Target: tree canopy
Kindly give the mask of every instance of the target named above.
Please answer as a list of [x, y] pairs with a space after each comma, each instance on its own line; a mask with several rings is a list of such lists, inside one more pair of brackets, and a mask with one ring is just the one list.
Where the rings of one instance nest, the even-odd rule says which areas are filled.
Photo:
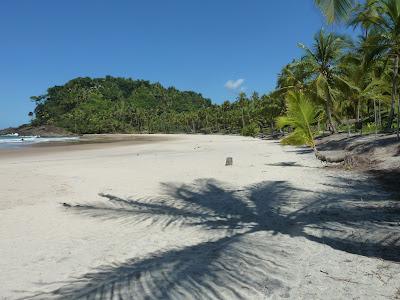
[[173, 87], [165, 88], [160, 83], [107, 76], [103, 78], [76, 78], [61, 86], [55, 86], [48, 89], [46, 94], [30, 97], [36, 104], [35, 117], [32, 121], [34, 125], [55, 125], [69, 130], [76, 133], [109, 133], [152, 132], [171, 133], [175, 132], [202, 133], [220, 132], [225, 133], [242, 133], [248, 135], [254, 135], [261, 131], [269, 130], [274, 127], [274, 119], [284, 111], [284, 103], [283, 98], [273, 98], [267, 95], [259, 96], [256, 92], [250, 97], [243, 93], [239, 94], [237, 99], [232, 102], [226, 101], [220, 105], [213, 104], [210, 99], [192, 91], [180, 91]]

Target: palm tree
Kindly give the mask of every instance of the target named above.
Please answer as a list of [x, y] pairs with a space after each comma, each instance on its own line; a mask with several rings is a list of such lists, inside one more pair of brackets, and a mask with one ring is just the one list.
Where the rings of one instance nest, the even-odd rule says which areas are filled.
[[[382, 12], [377, 19], [372, 23], [373, 27], [372, 31], [366, 41], [366, 49], [368, 50], [370, 59], [373, 59], [377, 57], [383, 57], [386, 59], [392, 59], [392, 95], [388, 122], [386, 127], [389, 131], [394, 120], [396, 99], [399, 112], [400, 110], [400, 102], [398, 96], [398, 79], [400, 50], [400, 0], [385, 0], [379, 2], [380, 8]], [[398, 112], [397, 125], [397, 134], [399, 139], [400, 116]]]
[[343, 59], [340, 66], [342, 70], [344, 82], [346, 83], [342, 89], [344, 103], [350, 103], [351, 107], [355, 104], [356, 108], [355, 110], [356, 120], [362, 125], [362, 108], [365, 103], [373, 102], [374, 105], [375, 124], [377, 128], [377, 110], [376, 101], [384, 102], [388, 102], [388, 96], [390, 92], [390, 88], [386, 79], [385, 66], [381, 66], [381, 62], [377, 62], [366, 64], [362, 53], [352, 53]]
[[240, 93], [237, 98], [237, 101], [241, 109], [241, 113], [242, 129], [244, 128], [246, 124], [245, 123], [245, 119], [244, 115], [245, 107], [247, 106], [248, 100], [246, 94], [244, 92], [240, 92]]
[[379, 14], [382, 12], [380, 5], [379, 7], [380, 0], [367, 0], [363, 3], [358, 3], [354, 8], [352, 14], [348, 23], [348, 25], [354, 28], [361, 27], [364, 33], [364, 38], [368, 37], [370, 31], [379, 18]]
[[307, 87], [307, 81], [309, 74], [304, 65], [301, 64], [296, 60], [291, 63], [287, 65], [283, 68], [281, 72], [278, 76], [277, 85], [277, 89], [273, 92], [273, 96], [280, 96], [285, 95], [288, 91], [292, 90], [297, 91], [304, 91]]
[[321, 30], [315, 35], [313, 47], [311, 49], [302, 44], [298, 45], [305, 50], [305, 55], [299, 63], [305, 66], [313, 83], [313, 92], [317, 99], [322, 101], [324, 103], [326, 115], [328, 119], [329, 128], [332, 133], [337, 133], [336, 127], [333, 121], [333, 104], [340, 92], [337, 88], [344, 83], [346, 83], [339, 72], [338, 64], [343, 56], [343, 50], [351, 44], [344, 38], [333, 33], [325, 34], [323, 30]]
[[316, 147], [314, 140], [315, 132], [313, 129], [313, 125], [318, 121], [318, 112], [314, 104], [306, 98], [304, 94], [300, 92], [294, 92], [292, 91], [287, 94], [286, 98], [287, 112], [286, 116], [277, 117], [277, 127], [282, 128], [286, 126], [294, 127], [294, 131], [281, 141], [284, 144], [299, 145], [303, 145], [305, 144], [315, 149]]
[[318, 151], [315, 141], [315, 133], [316, 135], [315, 125], [318, 121], [320, 112], [312, 102], [301, 92], [292, 92], [294, 91], [288, 93], [286, 98], [287, 108], [287, 112], [285, 116], [282, 116], [277, 119], [277, 127], [282, 128], [286, 126], [290, 126], [294, 128], [294, 131], [281, 141], [283, 144], [298, 145], [306, 145], [312, 148], [316, 157], [320, 160], [326, 162], [336, 163], [344, 161], [344, 157], [332, 158], [327, 157]]
[[325, 16], [326, 16], [328, 23], [334, 23], [334, 22], [343, 20], [349, 17], [350, 12], [355, 2], [355, 0], [315, 0], [315, 4], [319, 7]]

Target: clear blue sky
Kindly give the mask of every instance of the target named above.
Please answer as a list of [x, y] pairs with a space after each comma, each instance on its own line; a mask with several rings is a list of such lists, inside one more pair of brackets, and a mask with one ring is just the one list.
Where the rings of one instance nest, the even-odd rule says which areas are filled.
[[240, 87], [249, 93], [255, 90], [262, 94], [274, 88], [277, 74], [282, 66], [301, 54], [297, 42], [310, 43], [314, 33], [323, 26], [323, 19], [312, 0], [287, 0], [283, 1], [267, 0], [119, 0], [1, 0], [0, 8], [0, 127], [15, 126], [28, 121], [27, 113], [34, 109], [29, 96], [43, 94], [49, 86], [60, 85], [77, 76], [121, 76], [160, 82], [164, 85], [184, 90], [194, 90], [218, 103], [235, 97], [236, 92], [225, 87], [226, 83], [232, 79], [231, 86], [239, 86], [238, 79], [245, 79]]

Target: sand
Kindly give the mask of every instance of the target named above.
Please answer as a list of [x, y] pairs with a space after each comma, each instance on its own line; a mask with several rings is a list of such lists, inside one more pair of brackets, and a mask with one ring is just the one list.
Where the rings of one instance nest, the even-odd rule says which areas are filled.
[[[153, 136], [151, 142], [78, 145], [66, 147], [42, 147], [38, 150], [22, 150], [18, 154], [0, 153], [0, 299], [30, 298], [41, 299], [65, 298], [70, 299], [312, 299], [400, 299], [400, 203], [367, 175], [324, 167], [307, 149], [283, 147], [276, 142], [242, 137], [189, 135]], [[225, 167], [225, 159], [233, 156], [233, 166]]]

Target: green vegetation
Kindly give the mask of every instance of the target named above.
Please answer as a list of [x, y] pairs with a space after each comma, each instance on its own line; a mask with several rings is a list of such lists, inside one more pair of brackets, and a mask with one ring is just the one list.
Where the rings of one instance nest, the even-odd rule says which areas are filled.
[[344, 19], [348, 17], [351, 10], [353, 3], [354, 5], [354, 0], [315, 0], [316, 5], [318, 5], [326, 16], [328, 22], [331, 23]]
[[107, 76], [106, 78], [75, 78], [64, 85], [49, 88], [45, 95], [31, 97], [36, 102], [35, 117], [32, 121], [33, 125], [53, 125], [67, 129], [75, 133], [120, 133], [143, 132], [154, 133], [158, 132], [165, 133], [183, 132], [190, 133], [241, 133], [245, 135], [254, 136], [260, 132], [268, 132], [274, 129], [274, 119], [284, 112], [284, 102], [282, 97], [272, 98], [267, 95], [260, 96], [255, 92], [249, 99], [244, 93], [240, 93], [235, 102], [231, 103], [227, 101], [220, 105], [212, 104], [210, 100], [197, 93], [179, 91], [173, 87], [165, 88], [158, 83]]
[[282, 144], [293, 145], [306, 145], [312, 148], [316, 157], [320, 160], [326, 162], [336, 163], [344, 161], [345, 157], [341, 156], [333, 158], [325, 156], [319, 152], [315, 143], [315, 137], [318, 133], [315, 126], [320, 120], [321, 114], [317, 107], [301, 92], [292, 91], [287, 94], [286, 100], [287, 106], [286, 116], [282, 116], [277, 119], [277, 125], [280, 129], [286, 126], [290, 126], [295, 129], [281, 141]]
[[291, 126], [295, 130], [282, 140], [282, 144], [301, 145], [307, 145], [313, 148], [316, 147], [314, 140], [316, 134], [314, 126], [318, 121], [319, 114], [312, 102], [308, 100], [302, 92], [289, 92], [286, 99], [287, 103], [287, 112], [286, 116], [282, 116], [277, 119], [277, 124], [278, 128], [282, 128], [286, 126]]
[[[309, 47], [299, 43], [304, 52], [303, 56], [284, 67], [278, 79], [278, 88], [274, 96], [286, 97], [287, 107], [287, 118], [278, 118], [278, 126], [283, 127], [295, 128], [293, 133], [283, 140], [284, 143], [299, 144], [307, 144], [316, 150], [313, 140], [314, 134], [322, 129], [335, 133], [339, 130], [347, 131], [356, 130], [361, 133], [385, 131], [389, 132], [393, 130], [395, 116], [397, 113], [397, 133], [399, 137], [400, 113], [400, 104], [398, 95], [400, 46], [400, 0], [386, 0], [382, 1], [370, 0], [362, 2], [333, 0], [323, 1], [316, 1], [327, 17], [328, 21], [340, 21], [345, 22], [350, 26], [361, 29], [362, 35], [354, 42], [347, 37], [321, 30], [315, 35], [313, 44]], [[318, 117], [313, 115], [315, 119], [300, 118], [292, 112], [295, 105], [298, 111], [318, 112]], [[309, 132], [304, 130], [309, 127]]]

